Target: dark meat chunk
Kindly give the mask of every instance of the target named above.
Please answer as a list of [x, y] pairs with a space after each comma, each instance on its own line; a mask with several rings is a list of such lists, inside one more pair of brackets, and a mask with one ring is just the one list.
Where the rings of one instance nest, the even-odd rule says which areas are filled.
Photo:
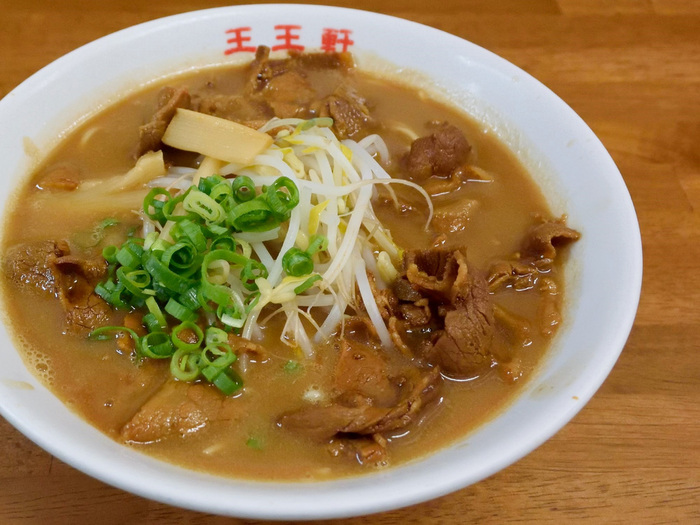
[[369, 327], [365, 317], [355, 317], [346, 322], [345, 333], [340, 342], [341, 354], [334, 373], [334, 399], [326, 406], [310, 406], [282, 415], [278, 421], [281, 427], [320, 439], [329, 439], [340, 434], [356, 434], [369, 435], [402, 428], [415, 420], [422, 408], [436, 397], [441, 381], [440, 371], [436, 368], [427, 370], [419, 369], [402, 359], [402, 364], [390, 364], [376, 336]]
[[145, 403], [121, 430], [121, 437], [124, 441], [140, 443], [154, 442], [175, 435], [183, 436], [200, 430], [212, 421], [230, 421], [239, 416], [230, 403], [211, 385], [193, 384], [171, 380], [167, 382]]
[[56, 293], [56, 285], [51, 265], [54, 260], [68, 253], [69, 249], [67, 242], [44, 241], [44, 242], [22, 244], [12, 247], [6, 255], [4, 264], [6, 273], [13, 282], [33, 286], [45, 292]]
[[420, 184], [425, 183], [431, 176], [448, 177], [456, 169], [465, 163], [471, 150], [471, 147], [461, 131], [456, 127], [447, 123], [441, 123], [431, 135], [417, 139], [412, 143], [410, 151], [405, 158], [405, 162], [408, 178]]
[[246, 94], [247, 98], [259, 96], [272, 110], [275, 116], [282, 118], [293, 117], [308, 118], [318, 114], [324, 105], [327, 115], [336, 114], [347, 127], [347, 132], [352, 133], [367, 116], [354, 113], [357, 108], [362, 109], [361, 100], [350, 92], [345, 92], [329, 97], [327, 101], [314, 103], [321, 97], [307, 79], [308, 72], [315, 70], [338, 71], [336, 83], [340, 85], [346, 78], [346, 73], [353, 65], [351, 55], [344, 53], [329, 53], [309, 54], [291, 53], [288, 59], [269, 59], [269, 48], [262, 46], [257, 49], [255, 59], [251, 65]]
[[100, 326], [106, 325], [111, 313], [111, 307], [100, 297], [94, 291], [95, 285], [106, 276], [107, 264], [103, 258], [85, 259], [70, 255], [60, 257], [50, 260], [49, 264], [55, 279], [57, 296], [61, 302], [66, 313], [66, 321], [68, 329], [72, 331], [90, 331]]
[[397, 298], [402, 301], [414, 302], [423, 298], [423, 296], [411, 286], [410, 282], [404, 277], [398, 277], [392, 284], [391, 288]]
[[431, 314], [430, 309], [427, 305], [421, 306], [414, 304], [401, 304], [399, 307], [399, 311], [403, 320], [404, 320], [409, 327], [415, 327], [427, 325], [431, 319]]
[[66, 313], [67, 328], [72, 331], [91, 330], [107, 322], [112, 309], [98, 296], [94, 293], [94, 286], [106, 276], [107, 265], [103, 258], [87, 259], [71, 255], [69, 245], [64, 241], [46, 241], [19, 245], [10, 249], [5, 265], [5, 270], [12, 281], [30, 286], [40, 291], [50, 293], [58, 297]]
[[135, 156], [139, 157], [149, 151], [155, 151], [161, 148], [161, 141], [167, 127], [174, 116], [178, 108], [190, 109], [190, 96], [186, 88], [182, 88], [164, 87], [159, 96], [158, 109], [149, 122], [139, 128], [139, 141]]
[[566, 226], [563, 219], [544, 222], [532, 228], [529, 232], [523, 248], [523, 253], [528, 256], [543, 258], [554, 259], [557, 253], [557, 248], [564, 246], [579, 239], [580, 235], [578, 232]]
[[334, 122], [333, 128], [337, 136], [342, 139], [349, 138], [353, 138], [360, 135], [368, 128], [373, 125], [369, 110], [366, 105], [366, 101], [362, 98], [353, 90], [343, 85], [338, 88], [333, 94], [327, 97], [314, 107], [318, 115], [322, 117], [332, 117]]
[[406, 271], [406, 277], [414, 290], [421, 294], [439, 302], [448, 304], [452, 302], [457, 291], [454, 286], [458, 279], [464, 280], [467, 270], [466, 255], [460, 250], [455, 250], [442, 247], [437, 247], [424, 250], [415, 250], [407, 251], [404, 256], [404, 264]]
[[398, 394], [398, 387], [389, 379], [389, 370], [386, 362], [375, 347], [371, 345], [366, 335], [359, 337], [353, 331], [354, 326], [366, 333], [357, 321], [351, 321], [353, 326], [345, 325], [346, 337], [342, 337], [339, 361], [336, 366], [334, 377], [334, 388], [340, 397], [350, 394], [357, 394], [373, 400], [374, 404], [381, 406], [389, 406], [396, 401]]
[[414, 369], [410, 378], [403, 378], [401, 398], [395, 406], [388, 408], [374, 406], [368, 402], [351, 406], [337, 401], [323, 407], [308, 407], [283, 415], [279, 421], [281, 427], [321, 439], [327, 439], [339, 434], [374, 434], [403, 428], [416, 419], [418, 414], [426, 405], [437, 397], [441, 380], [439, 369], [433, 368], [426, 372]]
[[438, 337], [433, 346], [427, 353], [428, 362], [438, 365], [448, 374], [462, 377], [474, 375], [492, 364], [491, 350], [495, 323], [492, 303], [490, 299], [485, 279], [474, 271], [469, 271], [468, 284], [459, 286], [459, 291], [456, 295], [453, 309], [447, 311], [444, 320], [444, 333]]
[[258, 128], [274, 116], [274, 112], [261, 96], [244, 96], [236, 94], [232, 95], [218, 94], [205, 94], [193, 95], [192, 100], [193, 108], [197, 111], [218, 117], [238, 122], [253, 128]]
[[376, 407], [370, 405], [348, 406], [338, 403], [335, 403], [321, 407], [312, 406], [282, 415], [279, 420], [279, 425], [286, 430], [297, 432], [319, 440], [329, 439], [340, 433], [372, 433], [362, 431], [372, 427], [386, 415], [389, 409]]
[[472, 375], [491, 364], [491, 345], [493, 340], [495, 323], [492, 303], [485, 278], [475, 269], [469, 266], [463, 249], [449, 250], [441, 247], [407, 252], [405, 258], [406, 276], [415, 290], [439, 304], [438, 312], [443, 324], [432, 345], [427, 345], [423, 350], [426, 358], [431, 364], [438, 365], [447, 374], [463, 377]]
[[311, 103], [316, 97], [316, 93], [302, 72], [290, 70], [269, 79], [262, 92], [265, 100], [273, 110], [275, 115], [280, 118], [297, 117], [308, 117], [308, 108]]

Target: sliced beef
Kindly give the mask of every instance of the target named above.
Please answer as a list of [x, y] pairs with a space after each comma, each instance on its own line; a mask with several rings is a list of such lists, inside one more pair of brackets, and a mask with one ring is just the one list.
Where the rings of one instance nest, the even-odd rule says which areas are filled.
[[322, 407], [311, 406], [283, 415], [279, 421], [281, 427], [320, 439], [328, 439], [339, 434], [355, 434], [370, 435], [404, 428], [416, 419], [423, 407], [437, 397], [441, 380], [439, 369], [434, 368], [424, 372], [415, 368], [408, 378], [404, 377], [401, 386], [401, 397], [393, 407], [382, 407], [371, 404], [373, 400], [365, 398], [360, 402], [354, 397], [355, 404], [343, 404], [342, 399]]
[[308, 109], [311, 104], [317, 97], [316, 92], [313, 88], [303, 72], [292, 69], [269, 79], [262, 91], [263, 96], [265, 100], [273, 110], [275, 115], [280, 118], [297, 117], [305, 118], [309, 116]]
[[70, 255], [64, 255], [53, 260], [49, 263], [56, 282], [56, 293], [66, 313], [66, 323], [69, 330], [78, 332], [83, 331], [89, 331], [108, 323], [112, 309], [106, 302], [94, 292], [94, 286], [106, 276], [107, 264], [103, 258], [85, 259]]
[[444, 320], [444, 333], [438, 337], [433, 346], [427, 351], [426, 356], [430, 362], [440, 366], [447, 374], [461, 376], [471, 376], [492, 365], [491, 347], [494, 335], [495, 325], [493, 309], [485, 279], [475, 271], [470, 271], [464, 284], [460, 284], [451, 309], [447, 311]]
[[200, 430], [213, 421], [229, 421], [239, 417], [231, 403], [226, 403], [226, 399], [212, 385], [194, 384], [171, 380], [167, 382], [150, 398], [124, 426], [121, 431], [121, 437], [124, 441], [138, 443], [154, 442], [172, 436], [183, 436]]
[[406, 359], [390, 360], [375, 334], [368, 328], [364, 318], [353, 318], [346, 323], [345, 333], [339, 342], [340, 355], [334, 374], [333, 390], [334, 395], [332, 401], [324, 406], [309, 406], [281, 415], [279, 425], [283, 428], [323, 440], [328, 439], [348, 438], [354, 435], [371, 435], [402, 428], [413, 422], [424, 406], [436, 397], [441, 383], [440, 371], [436, 368], [426, 369], [416, 367]]
[[164, 87], [159, 96], [158, 109], [152, 117], [149, 122], [143, 125], [139, 129], [139, 142], [135, 154], [137, 158], [149, 151], [154, 151], [161, 148], [161, 141], [167, 127], [174, 116], [178, 108], [190, 109], [190, 93], [184, 88]]
[[235, 121], [253, 128], [259, 128], [270, 119], [275, 116], [274, 111], [261, 96], [245, 96], [237, 94], [232, 95], [218, 94], [214, 94], [203, 92], [192, 96], [192, 106], [194, 110], [221, 118]]
[[[439, 367], [448, 375], [460, 377], [471, 377], [492, 364], [491, 348], [495, 329], [493, 306], [485, 278], [480, 272], [468, 264], [464, 249], [448, 249], [440, 246], [425, 250], [413, 250], [405, 253], [404, 262], [406, 278], [414, 290], [429, 300], [432, 307], [427, 309], [427, 313], [431, 313], [425, 324], [432, 338], [419, 344], [419, 350], [428, 362]], [[419, 313], [403, 303], [399, 309], [404, 311], [404, 319], [409, 320], [406, 312]], [[392, 333], [392, 338], [406, 341], [406, 337]], [[405, 321], [401, 325], [406, 329], [412, 325]], [[421, 303], [414, 301], [414, 307]]]
[[35, 243], [27, 243], [14, 246], [6, 254], [4, 263], [5, 269], [10, 279], [18, 284], [25, 284], [46, 292], [56, 293], [56, 285], [51, 263], [56, 259], [70, 252], [68, 244], [64, 241], [57, 242], [53, 241], [44, 241]]
[[8, 274], [12, 280], [43, 292], [55, 295], [60, 301], [66, 313], [66, 325], [68, 330], [75, 331], [91, 330], [107, 323], [112, 309], [98, 296], [94, 293], [94, 286], [106, 276], [107, 265], [103, 258], [84, 258], [71, 255], [69, 245], [64, 241], [46, 241], [41, 242], [21, 244], [12, 248], [9, 252], [5, 263]]
[[386, 362], [375, 348], [368, 342], [372, 339], [359, 321], [351, 321], [351, 327], [346, 322], [345, 335], [340, 342], [340, 354], [334, 376], [334, 388], [339, 396], [358, 395], [373, 399], [374, 404], [387, 407], [396, 402], [399, 392], [397, 386], [389, 377], [389, 370]]
[[472, 148], [460, 130], [453, 125], [444, 122], [439, 124], [433, 133], [427, 136], [416, 139], [411, 146], [410, 151], [404, 160], [408, 178], [419, 184], [424, 184], [431, 176], [449, 177], [453, 171], [466, 162]]
[[437, 247], [424, 250], [410, 250], [405, 252], [404, 259], [406, 278], [416, 292], [442, 304], [447, 304], [451, 303], [456, 292], [454, 285], [461, 271], [464, 275], [467, 271], [466, 257], [461, 250], [455, 250], [442, 247]]
[[544, 222], [533, 227], [528, 233], [523, 248], [523, 253], [527, 256], [542, 258], [554, 259], [557, 254], [557, 248], [570, 244], [580, 238], [580, 233], [566, 226], [563, 218], [558, 220], [552, 220]]
[[440, 206], [436, 207], [434, 216], [432, 220], [431, 224], [436, 231], [442, 233], [451, 233], [465, 231], [470, 219], [479, 208], [479, 201], [472, 199], [467, 199], [461, 198]]
[[358, 137], [374, 124], [365, 100], [361, 97], [352, 89], [345, 85], [340, 85], [333, 94], [325, 98], [314, 106], [314, 111], [321, 117], [332, 117], [334, 122], [333, 128], [337, 136], [342, 139]]
[[[309, 118], [315, 116], [332, 116], [336, 121], [335, 129], [343, 138], [355, 135], [369, 119], [368, 113], [363, 100], [350, 89], [345, 87], [348, 70], [353, 67], [352, 57], [346, 53], [327, 53], [309, 54], [291, 53], [287, 59], [269, 59], [269, 48], [262, 46], [257, 50], [255, 59], [250, 68], [250, 74], [245, 93], [247, 98], [259, 96], [271, 109], [274, 115], [280, 118], [292, 117]], [[308, 74], [314, 71], [338, 72], [335, 79], [335, 91], [329, 96], [317, 93], [308, 78]], [[331, 89], [334, 83], [330, 81]]]

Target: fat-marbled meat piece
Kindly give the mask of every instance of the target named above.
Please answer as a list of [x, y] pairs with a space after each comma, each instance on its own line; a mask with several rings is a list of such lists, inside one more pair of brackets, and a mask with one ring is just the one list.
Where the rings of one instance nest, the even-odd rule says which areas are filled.
[[103, 258], [88, 258], [71, 255], [68, 243], [64, 241], [44, 241], [17, 245], [10, 249], [5, 264], [9, 277], [17, 283], [38, 291], [55, 295], [60, 301], [65, 311], [67, 329], [74, 332], [88, 331], [107, 323], [112, 310], [107, 303], [94, 293], [94, 286], [106, 276], [107, 264]]
[[523, 248], [523, 252], [527, 255], [535, 257], [554, 259], [557, 253], [557, 248], [572, 243], [580, 238], [580, 233], [570, 228], [565, 225], [564, 219], [545, 221], [531, 228], [527, 235]]
[[283, 428], [308, 435], [318, 439], [329, 439], [339, 435], [352, 434], [370, 435], [403, 428], [415, 420], [425, 406], [437, 397], [441, 383], [441, 376], [438, 368], [422, 369], [408, 363], [390, 365], [375, 335], [361, 327], [364, 323], [360, 317], [348, 321], [347, 333], [340, 342], [341, 354], [334, 373], [334, 399], [324, 406], [309, 406], [281, 415], [279, 425]]
[[440, 306], [438, 310], [443, 312], [443, 323], [444, 327], [431, 344], [424, 349], [425, 358], [431, 363], [440, 367], [446, 374], [461, 377], [470, 376], [491, 365], [491, 349], [495, 328], [493, 305], [489, 294], [487, 282], [482, 274], [468, 264], [464, 249], [448, 249], [439, 247], [426, 250], [415, 250], [405, 253], [406, 278], [416, 291], [437, 302]]
[[155, 151], [161, 148], [161, 142], [167, 127], [174, 116], [178, 108], [189, 109], [191, 103], [190, 94], [186, 88], [175, 88], [167, 86], [163, 88], [159, 94], [158, 109], [147, 123], [139, 127], [139, 141], [135, 155], [137, 158], [150, 151]]
[[405, 158], [405, 162], [408, 178], [419, 184], [423, 184], [431, 177], [449, 177], [453, 171], [463, 165], [467, 160], [471, 147], [464, 135], [456, 126], [443, 122], [438, 125], [434, 132], [427, 136], [421, 137], [413, 141], [409, 152]]
[[404, 428], [416, 419], [425, 406], [438, 397], [441, 380], [439, 368], [432, 368], [426, 371], [416, 371], [409, 377], [405, 377], [401, 386], [401, 395], [397, 403], [390, 407], [375, 406], [370, 398], [353, 398], [354, 404], [349, 403], [341, 398], [328, 405], [320, 407], [311, 406], [282, 415], [279, 421], [281, 427], [320, 439], [328, 439], [341, 434], [353, 434], [370, 435]]
[[53, 271], [51, 266], [51, 262], [69, 252], [69, 245], [64, 241], [42, 241], [40, 242], [19, 244], [9, 249], [5, 257], [5, 271], [10, 279], [17, 284], [29, 286], [50, 293], [56, 293], [56, 285]]
[[485, 279], [474, 271], [470, 271], [465, 284], [461, 286], [453, 304], [453, 309], [448, 310], [444, 318], [444, 333], [440, 335], [426, 354], [430, 362], [441, 367], [448, 375], [469, 376], [489, 367], [492, 363], [491, 347], [494, 335], [494, 311]]
[[124, 426], [121, 431], [121, 437], [124, 441], [138, 443], [155, 442], [170, 436], [190, 434], [200, 430], [212, 421], [229, 421], [239, 416], [232, 403], [227, 403], [225, 398], [211, 385], [195, 384], [171, 380], [163, 385], [136, 413]]

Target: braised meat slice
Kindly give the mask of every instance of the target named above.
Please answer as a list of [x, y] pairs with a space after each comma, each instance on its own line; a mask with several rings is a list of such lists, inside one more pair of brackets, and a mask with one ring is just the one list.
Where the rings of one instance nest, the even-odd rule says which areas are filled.
[[192, 95], [192, 105], [194, 110], [221, 118], [235, 121], [253, 128], [258, 128], [274, 116], [274, 112], [262, 97], [243, 96], [238, 94], [230, 95], [204, 92]]
[[332, 117], [334, 122], [333, 128], [337, 136], [342, 139], [349, 138], [354, 138], [373, 125], [373, 121], [370, 115], [370, 112], [366, 105], [366, 101], [353, 90], [345, 85], [341, 85], [335, 90], [333, 94], [325, 98], [313, 107], [317, 114], [322, 117]]
[[158, 109], [148, 122], [139, 128], [139, 142], [135, 154], [136, 159], [149, 151], [154, 151], [161, 148], [161, 141], [167, 127], [174, 116], [178, 108], [189, 109], [191, 102], [189, 92], [184, 88], [164, 87], [159, 96]]
[[278, 424], [283, 428], [305, 434], [318, 439], [328, 439], [338, 435], [349, 434], [370, 435], [404, 428], [416, 419], [420, 411], [438, 396], [441, 380], [440, 372], [436, 367], [425, 372], [415, 369], [410, 378], [404, 377], [399, 385], [401, 392], [400, 399], [393, 407], [374, 406], [374, 399], [355, 396], [339, 397], [330, 404], [322, 407], [311, 406], [282, 415]]
[[424, 184], [431, 176], [449, 177], [453, 171], [466, 162], [472, 148], [460, 130], [453, 125], [444, 122], [439, 124], [432, 134], [414, 140], [404, 161], [409, 179], [419, 184]]
[[[479, 271], [468, 264], [464, 249], [448, 249], [440, 246], [425, 250], [407, 251], [404, 256], [405, 278], [413, 290], [427, 301], [427, 305], [415, 300], [410, 303], [402, 303], [398, 309], [402, 314], [403, 322], [394, 324], [392, 334], [393, 340], [405, 342], [406, 338], [397, 332], [402, 328], [406, 331], [415, 326], [426, 326], [432, 335], [432, 340], [423, 340], [417, 349], [429, 363], [440, 367], [447, 375], [462, 377], [473, 376], [492, 364], [491, 348], [495, 329], [493, 306], [485, 278]], [[416, 298], [410, 294], [402, 292], [398, 297]]]
[[341, 355], [335, 369], [333, 382], [334, 396], [331, 402], [323, 406], [309, 406], [282, 415], [278, 422], [281, 427], [321, 440], [356, 435], [371, 435], [402, 428], [415, 421], [423, 408], [437, 397], [441, 381], [441, 376], [438, 368], [423, 369], [415, 366], [405, 359], [390, 360], [381, 347], [376, 335], [366, 328], [363, 318], [354, 318], [348, 321], [344, 335], [339, 342]]
[[103, 258], [85, 259], [70, 255], [66, 255], [54, 259], [49, 262], [56, 284], [56, 293], [66, 313], [66, 323], [69, 330], [78, 332], [83, 331], [90, 331], [100, 326], [107, 324], [112, 310], [106, 302], [94, 292], [94, 286], [105, 277], [107, 272], [107, 263]]
[[50, 262], [70, 252], [69, 247], [65, 241], [43, 241], [41, 242], [20, 244], [11, 248], [5, 256], [4, 265], [5, 271], [11, 280], [18, 284], [27, 285], [49, 293], [56, 293], [56, 285]]
[[340, 343], [340, 356], [335, 369], [333, 387], [339, 397], [343, 396], [358, 395], [372, 400], [374, 404], [381, 406], [390, 406], [396, 402], [399, 392], [398, 386], [390, 379], [387, 362], [370, 342], [374, 335], [364, 323], [354, 318], [346, 323], [344, 336]]
[[473, 270], [468, 273], [465, 283], [459, 285], [451, 308], [444, 317], [444, 333], [438, 337], [433, 346], [426, 353], [429, 362], [439, 365], [447, 374], [462, 376], [470, 376], [492, 365], [491, 349], [495, 328], [494, 311], [485, 280], [480, 274]]
[[78, 332], [85, 330], [90, 330], [107, 323], [112, 309], [94, 291], [94, 286], [106, 276], [107, 265], [103, 258], [84, 258], [71, 255], [68, 243], [64, 241], [45, 241], [17, 245], [10, 250], [5, 261], [5, 270], [13, 281], [44, 293], [49, 293], [58, 297], [66, 313], [66, 325], [68, 330]]
[[457, 292], [454, 286], [457, 280], [464, 281], [464, 276], [460, 277], [460, 272], [466, 276], [467, 268], [466, 257], [462, 250], [455, 250], [442, 247], [437, 247], [424, 250], [414, 250], [406, 251], [404, 257], [404, 263], [406, 278], [414, 290], [418, 293], [442, 304], [452, 303]]
[[124, 441], [138, 443], [154, 442], [172, 436], [183, 436], [200, 430], [213, 421], [232, 420], [238, 416], [231, 403], [226, 403], [226, 399], [212, 385], [194, 384], [172, 380], [165, 383], [136, 413], [124, 426], [121, 431], [121, 437]]
[[566, 226], [563, 218], [558, 220], [552, 220], [544, 222], [535, 226], [529, 231], [523, 247], [523, 253], [529, 256], [543, 258], [554, 259], [557, 254], [557, 248], [564, 246], [579, 239], [580, 233]]

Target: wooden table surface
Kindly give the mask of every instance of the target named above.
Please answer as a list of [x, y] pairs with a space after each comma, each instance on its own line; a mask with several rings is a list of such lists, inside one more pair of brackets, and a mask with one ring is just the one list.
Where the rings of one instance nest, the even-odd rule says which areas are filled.
[[[634, 201], [642, 230], [645, 263], [642, 297], [634, 328], [617, 366], [594, 398], [568, 426], [526, 458], [480, 483], [428, 503], [379, 515], [336, 522], [354, 524], [555, 522], [608, 523], [700, 523], [700, 191], [700, 0], [439, 0], [346, 0], [332, 4], [373, 10], [423, 23], [468, 39], [508, 59], [541, 80], [578, 112], [605, 144], [620, 169]], [[49, 456], [0, 418], [0, 523], [245, 523], [187, 511], [143, 499], [94, 480]], [[108, 33], [157, 17], [226, 4], [193, 0], [0, 0], [0, 98], [37, 70], [67, 52]]]

